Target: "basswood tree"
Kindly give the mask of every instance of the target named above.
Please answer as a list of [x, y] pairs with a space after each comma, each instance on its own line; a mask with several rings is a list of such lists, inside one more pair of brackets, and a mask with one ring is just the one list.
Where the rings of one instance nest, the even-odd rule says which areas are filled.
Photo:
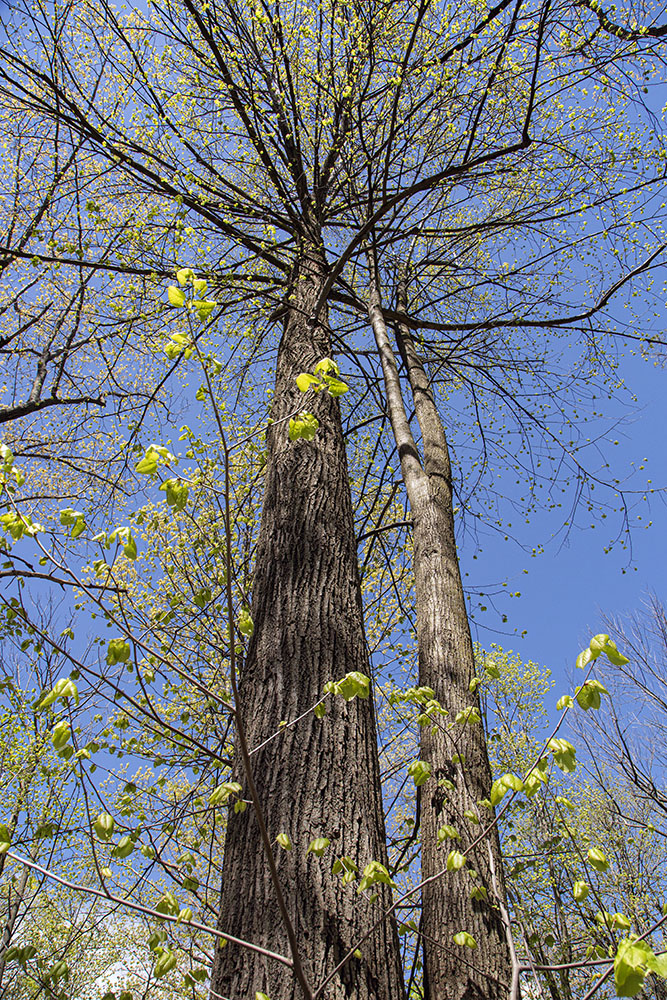
[[[120, 250], [104, 264], [132, 278], [154, 264], [158, 275], [187, 262], [169, 297], [175, 307], [196, 295], [191, 313], [211, 326], [177, 326], [165, 350], [169, 361], [185, 363], [196, 353], [202, 365], [202, 398], [211, 395], [216, 362], [207, 354], [213, 332], [249, 326], [259, 355], [266, 323], [280, 329], [264, 460], [264, 500], [252, 575], [250, 608], [235, 625], [231, 458], [221, 420], [219, 474], [224, 478], [219, 583], [230, 632], [211, 629], [208, 650], [220, 669], [205, 689], [222, 714], [231, 712], [237, 734], [231, 796], [217, 934], [229, 942], [212, 959], [212, 995], [397, 997], [402, 990], [394, 919], [391, 914], [374, 717], [363, 679], [369, 672], [361, 611], [353, 517], [335, 370], [329, 367], [340, 309], [360, 305], [353, 270], [372, 237], [377, 255], [412, 233], [425, 235], [432, 215], [443, 217], [458, 182], [478, 192], [497, 169], [552, 177], [565, 161], [553, 137], [566, 91], [570, 121], [590, 124], [594, 111], [571, 93], [602, 63], [622, 76], [625, 51], [652, 33], [619, 41], [588, 11], [501, 3], [488, 11], [425, 3], [323, 4], [315, 8], [223, 3], [200, 9], [188, 1], [128, 13], [82, 4], [35, 15], [27, 10], [24, 47], [3, 51], [2, 81], [7, 101], [33, 120], [53, 125], [87, 166], [86, 185], [105, 234], [124, 234]], [[501, 996], [514, 980], [506, 923], [499, 917], [503, 874], [497, 870], [493, 901], [457, 892], [457, 920], [443, 935], [430, 924], [444, 917], [453, 881], [437, 863], [440, 804], [424, 812], [425, 910], [426, 990]], [[460, 582], [446, 596], [457, 604], [455, 633], [445, 653], [432, 654], [455, 615], [438, 622], [435, 605], [422, 586], [430, 571], [418, 544], [416, 570], [422, 656], [442, 706], [460, 704], [472, 785], [455, 805], [471, 825], [489, 782], [485, 751], [467, 690], [474, 678]], [[477, 919], [487, 933], [478, 960], [459, 961], [451, 934], [469, 934]], [[458, 577], [453, 539], [451, 483], [442, 496], [445, 572]], [[153, 475], [171, 462], [166, 446], [148, 447], [136, 471]], [[324, 721], [315, 713], [328, 681], [351, 676], [334, 705]], [[124, 632], [107, 651], [109, 667], [129, 661], [130, 625], [113, 616]], [[595, 196], [615, 213], [614, 189], [635, 155], [627, 142], [613, 183]], [[402, 342], [414, 389], [422, 395], [428, 384], [405, 331]], [[121, 545], [125, 558], [135, 559], [136, 545], [127, 528], [105, 535], [104, 545]], [[60, 519], [75, 538], [87, 529], [85, 515], [68, 507]], [[336, 852], [336, 865], [321, 864], [305, 844], [327, 840]], [[131, 302], [132, 321], [156, 314], [141, 288]], [[480, 849], [482, 879], [492, 885], [499, 854], [491, 832], [489, 869]], [[177, 477], [164, 484], [169, 507], [180, 507], [186, 483]], [[80, 242], [80, 269], [96, 268], [95, 243]], [[18, 539], [30, 526], [11, 510], [5, 527]], [[364, 871], [360, 901], [344, 890], [359, 867]], [[649, 153], [650, 183], [660, 176], [658, 139]], [[582, 207], [570, 197], [566, 209], [550, 207], [549, 223]], [[494, 316], [495, 326], [521, 326], [515, 311]], [[478, 296], [470, 322], [477, 332], [486, 296]], [[526, 309], [546, 299], [537, 285], [526, 293]], [[131, 226], [122, 207], [128, 198], [137, 201]], [[447, 260], [431, 260], [439, 279], [448, 272]], [[237, 639], [252, 632], [246, 654], [237, 652]], [[574, 178], [580, 150], [573, 149], [567, 167]], [[227, 669], [234, 697], [219, 693]], [[450, 330], [436, 318], [421, 317], [441, 332]], [[422, 435], [430, 434], [424, 396]], [[623, 217], [616, 232], [628, 231], [633, 220]], [[440, 441], [440, 474], [449, 478]], [[146, 347], [164, 347], [142, 331]], [[207, 277], [216, 299], [203, 298]]]
[[[421, 789], [420, 813], [423, 928], [427, 928], [424, 939], [424, 996], [433, 998], [449, 990], [452, 996], [507, 996], [507, 978], [510, 968], [510, 928], [504, 924], [500, 906], [505, 900], [500, 844], [495, 826], [484, 838], [478, 838], [480, 802], [490, 794], [491, 774], [475, 689], [476, 668], [456, 550], [453, 507], [452, 473], [446, 439], [425, 372], [409, 330], [399, 322], [397, 333], [413, 397], [423, 450], [422, 460], [405, 410], [397, 368], [383, 316], [377, 268], [371, 254], [370, 263], [369, 315], [382, 363], [387, 403], [413, 519], [414, 568], [420, 685], [432, 691], [437, 703], [422, 722], [420, 753], [432, 781]], [[475, 892], [457, 871], [443, 872], [441, 842], [455, 838], [472, 845], [469, 859], [481, 880]], [[477, 943], [479, 958], [464, 969], [440, 929], [451, 935], [451, 928], [465, 928]], [[439, 713], [450, 715], [458, 725], [458, 733], [437, 724]], [[397, 308], [406, 313], [405, 280], [400, 287]]]

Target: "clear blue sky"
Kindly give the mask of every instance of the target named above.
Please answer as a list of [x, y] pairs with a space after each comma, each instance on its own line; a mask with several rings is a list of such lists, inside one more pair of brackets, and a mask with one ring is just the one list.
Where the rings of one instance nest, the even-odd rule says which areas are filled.
[[[535, 515], [524, 529], [533, 543], [545, 543], [546, 553], [533, 558], [495, 532], [480, 536], [481, 552], [466, 541], [461, 554], [463, 570], [469, 573], [466, 583], [481, 585], [500, 584], [503, 590], [522, 593], [519, 598], [498, 597], [497, 610], [508, 615], [508, 623], [502, 626], [499, 614], [488, 605], [488, 611], [475, 613], [474, 635], [483, 646], [494, 641], [550, 668], [557, 678], [567, 679], [579, 651], [591, 635], [602, 630], [601, 614], [622, 614], [636, 610], [649, 590], [667, 599], [664, 570], [667, 553], [667, 492], [663, 498], [656, 491], [649, 504], [641, 503], [632, 511], [632, 554], [618, 546], [609, 554], [603, 553], [610, 534], [599, 524], [593, 529], [575, 529], [563, 540], [557, 515], [553, 511]], [[667, 351], [658, 365], [630, 355], [629, 349], [622, 359], [622, 373], [638, 398], [636, 412], [613, 434], [620, 442], [613, 455], [621, 477], [631, 471], [630, 463], [634, 461], [638, 470], [630, 483], [641, 491], [649, 478], [654, 488], [667, 488], [667, 372], [664, 367]]]

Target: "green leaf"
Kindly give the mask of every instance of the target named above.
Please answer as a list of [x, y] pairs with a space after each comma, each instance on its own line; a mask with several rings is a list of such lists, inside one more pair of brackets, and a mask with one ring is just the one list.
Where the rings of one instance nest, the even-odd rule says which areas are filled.
[[337, 397], [349, 391], [349, 386], [337, 378], [325, 377], [326, 388], [329, 394], [333, 397]]
[[117, 845], [115, 845], [111, 852], [112, 857], [123, 859], [131, 855], [134, 850], [134, 843], [129, 835], [125, 835], [120, 840]]
[[70, 739], [71, 735], [71, 727], [68, 720], [61, 720], [54, 728], [51, 735], [51, 741], [56, 751], [60, 750], [64, 748]]
[[158, 465], [159, 456], [157, 451], [151, 447], [146, 450], [143, 460], [142, 458], [135, 467], [136, 473], [152, 476], [156, 473]]
[[158, 489], [166, 493], [166, 503], [177, 512], [183, 510], [187, 503], [189, 492], [188, 486], [180, 480], [175, 477], [164, 482]]
[[325, 702], [321, 701], [314, 708], [314, 713], [317, 719], [322, 719], [326, 714], [326, 706]]
[[594, 869], [600, 872], [604, 872], [608, 870], [609, 864], [604, 853], [598, 848], [591, 848], [587, 853], [587, 857], [589, 862]]
[[313, 440], [319, 426], [319, 421], [311, 414], [304, 411], [299, 414], [297, 418], [290, 419], [289, 424], [289, 439], [292, 441], [303, 439], [309, 442]]
[[538, 793], [543, 784], [547, 784], [548, 778], [547, 774], [542, 769], [535, 767], [526, 778], [524, 782], [524, 790], [527, 797], [532, 797]]
[[594, 679], [589, 679], [582, 685], [576, 688], [575, 693], [578, 704], [586, 711], [593, 709], [599, 709], [601, 704], [601, 693], [609, 694], [606, 688], [598, 681]]
[[185, 302], [185, 293], [177, 286], [169, 285], [167, 293], [169, 303], [175, 307], [182, 307]]
[[231, 796], [241, 795], [242, 789], [242, 785], [237, 782], [224, 782], [215, 788], [209, 797], [208, 802], [211, 806], [218, 806], [226, 803]]
[[60, 524], [66, 526], [72, 525], [72, 530], [70, 536], [73, 540], [77, 538], [83, 533], [87, 526], [84, 516], [81, 512], [73, 510], [72, 508], [65, 508], [60, 513]]
[[630, 662], [629, 659], [619, 652], [614, 641], [610, 639], [604, 647], [604, 651], [612, 665], [621, 666]]
[[667, 951], [658, 955], [651, 953], [647, 959], [647, 966], [650, 970], [663, 978], [667, 978]]
[[456, 840], [460, 839], [460, 834], [454, 826], [450, 825], [444, 825], [437, 830], [437, 840], [438, 844], [443, 843], [445, 840], [450, 839]]
[[5, 824], [0, 824], [0, 857], [9, 851], [11, 844], [11, 837], [8, 828]]
[[110, 840], [115, 828], [115, 820], [109, 813], [103, 812], [98, 815], [98, 816], [94, 823], [94, 830], [99, 839], [106, 842]]
[[500, 671], [497, 666], [495, 661], [491, 659], [486, 659], [484, 665], [485, 671], [489, 677], [496, 679], [500, 678]]
[[198, 607], [202, 609], [211, 601], [212, 593], [210, 587], [203, 587], [193, 595], [193, 603]]
[[300, 391], [304, 393], [312, 386], [310, 385], [319, 384], [319, 379], [315, 376], [304, 372], [297, 376], [296, 380], [296, 384]]
[[248, 638], [251, 637], [254, 631], [254, 624], [251, 615], [247, 609], [243, 609], [240, 614], [238, 619], [237, 626], [240, 633]]
[[449, 853], [446, 863], [446, 871], [457, 871], [463, 868], [466, 863], [466, 856], [458, 851], [454, 850]]
[[185, 268], [181, 268], [176, 271], [176, 277], [180, 285], [187, 285], [190, 281], [194, 281], [195, 277], [195, 273], [191, 268], [187, 267]]
[[497, 779], [493, 782], [490, 794], [490, 802], [492, 806], [497, 806], [504, 796], [507, 790], [507, 787], [501, 779]]
[[481, 716], [478, 708], [474, 706], [469, 706], [456, 713], [455, 720], [456, 724], [469, 725], [476, 724], [481, 722]]
[[381, 883], [387, 884], [393, 887], [395, 883], [391, 878], [386, 867], [379, 862], [375, 861], [371, 861], [363, 870], [363, 876], [357, 889], [357, 893], [362, 893], [374, 884]]
[[345, 675], [345, 677], [335, 682], [328, 682], [325, 686], [325, 692], [342, 696], [346, 701], [350, 701], [355, 697], [359, 697], [363, 699], [368, 698], [370, 691], [370, 678], [358, 671], [352, 671]]
[[83, 516], [80, 511], [76, 511], [71, 508], [66, 508], [61, 510], [59, 515], [60, 525], [67, 526], [75, 524], [77, 520]]
[[467, 947], [473, 949], [477, 947], [477, 943], [472, 935], [465, 931], [459, 931], [453, 935], [453, 939], [456, 944], [463, 947]]
[[576, 901], [584, 901], [587, 897], [589, 893], [589, 885], [584, 881], [576, 881], [573, 885], [573, 896]]
[[593, 659], [593, 656], [590, 649], [588, 647], [578, 655], [575, 666], [580, 669], [584, 669], [589, 662]]
[[559, 712], [564, 709], [573, 707], [574, 703], [573, 699], [571, 695], [562, 695], [557, 702], [556, 708]]
[[206, 321], [217, 304], [217, 300], [194, 300], [192, 304], [197, 313], [198, 319], [203, 322]]
[[270, 1000], [270, 999], [267, 994], [259, 991], [255, 993], [255, 1000]]
[[599, 634], [590, 639], [589, 647], [592, 659], [596, 659], [605, 649], [610, 640], [609, 636], [605, 634]]
[[558, 738], [551, 738], [547, 745], [547, 749], [552, 752], [555, 761], [558, 767], [565, 773], [571, 773], [576, 769], [575, 748], [568, 741]]
[[55, 963], [44, 975], [45, 979], [55, 981], [62, 978], [67, 982], [69, 978], [69, 968], [67, 963], [63, 958]]
[[336, 362], [332, 358], [325, 357], [316, 364], [314, 369], [315, 375], [339, 375], [339, 368]]
[[0, 516], [0, 524], [4, 530], [10, 534], [13, 540], [18, 541], [25, 535], [29, 537], [33, 537], [39, 532], [44, 530], [43, 526], [33, 522], [30, 516], [10, 511]]
[[427, 762], [419, 760], [413, 762], [408, 766], [407, 771], [410, 776], [413, 780], [416, 787], [423, 785], [431, 776], [431, 765]]
[[336, 875], [341, 873], [343, 884], [349, 884], [355, 878], [358, 871], [358, 867], [354, 861], [347, 856], [342, 856], [334, 860], [332, 868], [332, 874]]
[[77, 706], [79, 703], [79, 697], [78, 690], [74, 682], [69, 678], [61, 678], [56, 683], [53, 689], [47, 694], [42, 697], [38, 703], [37, 710], [41, 711], [48, 707], [60, 698], [65, 702], [69, 697], [73, 697]]
[[648, 969], [648, 963], [651, 953], [649, 946], [644, 942], [629, 938], [620, 941], [614, 961], [614, 977], [616, 992], [619, 997], [628, 997], [635, 996], [642, 988]]
[[159, 979], [163, 977], [175, 968], [177, 964], [177, 958], [175, 953], [167, 949], [166, 949], [158, 959], [153, 970], [153, 974], [156, 979]]
[[306, 854], [312, 853], [319, 857], [321, 857], [326, 849], [330, 844], [330, 840], [325, 837], [320, 837], [312, 840], [307, 850]]
[[507, 790], [512, 790], [520, 793], [524, 788], [524, 783], [520, 778], [512, 774], [506, 774], [495, 780], [491, 788], [490, 797], [491, 804], [495, 806], [502, 800]]
[[155, 908], [158, 912], [167, 915], [176, 916], [180, 909], [178, 902], [173, 892], [167, 891], [162, 896], [156, 905]]
[[155, 952], [167, 941], [167, 932], [163, 927], [159, 927], [151, 933], [147, 940], [148, 946], [150, 951]]
[[170, 339], [165, 345], [163, 349], [165, 354], [169, 360], [174, 360], [179, 357], [183, 350], [182, 346]]
[[283, 832], [277, 835], [276, 842], [283, 850], [290, 851], [293, 849], [293, 845], [289, 835]]
[[111, 666], [119, 663], [125, 663], [129, 660], [130, 654], [130, 646], [123, 638], [116, 638], [109, 641], [107, 649], [106, 663]]
[[137, 547], [136, 542], [131, 533], [130, 528], [125, 525], [116, 529], [108, 539], [112, 542], [117, 540], [122, 544], [124, 555], [131, 560], [137, 559]]

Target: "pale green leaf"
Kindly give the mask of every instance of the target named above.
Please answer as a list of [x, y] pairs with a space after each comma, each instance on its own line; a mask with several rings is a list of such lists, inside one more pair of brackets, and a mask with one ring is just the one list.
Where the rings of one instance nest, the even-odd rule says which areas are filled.
[[305, 372], [298, 375], [296, 379], [296, 384], [300, 391], [304, 393], [314, 384], [319, 384], [319, 379], [315, 376]]
[[321, 857], [326, 849], [330, 844], [330, 840], [325, 837], [320, 837], [312, 840], [307, 850], [307, 854], [312, 853], [319, 857]]
[[453, 939], [456, 944], [463, 947], [467, 947], [473, 949], [477, 947], [477, 943], [472, 935], [465, 931], [459, 931], [453, 935]]
[[597, 848], [591, 848], [587, 853], [587, 857], [589, 862], [594, 869], [600, 872], [606, 872], [609, 866], [609, 863], [605, 855], [601, 849]]
[[195, 273], [192, 268], [186, 266], [185, 268], [181, 268], [176, 271], [176, 277], [180, 285], [186, 285], [195, 279]]
[[408, 767], [408, 773], [413, 780], [416, 787], [423, 785], [431, 776], [431, 765], [427, 762], [418, 760], [411, 763]]
[[466, 863], [466, 856], [458, 851], [454, 850], [449, 853], [446, 863], [446, 871], [457, 871], [463, 868]]

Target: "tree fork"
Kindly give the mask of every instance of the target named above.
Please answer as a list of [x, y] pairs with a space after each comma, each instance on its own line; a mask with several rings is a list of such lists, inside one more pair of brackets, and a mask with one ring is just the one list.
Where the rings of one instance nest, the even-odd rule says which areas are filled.
[[[373, 904], [331, 873], [334, 858], [348, 855], [361, 869], [373, 859], [387, 864], [373, 700], [328, 700], [328, 714], [320, 721], [312, 714], [259, 747], [286, 720], [296, 718], [320, 700], [326, 682], [354, 670], [369, 674], [349, 483], [338, 401], [324, 392], [303, 396], [294, 383], [297, 375], [332, 353], [325, 310], [316, 323], [310, 319], [328, 273], [323, 251], [312, 243], [299, 247], [278, 358], [268, 441], [265, 492], [253, 585], [254, 632], [239, 682], [239, 704], [257, 791], [272, 842], [281, 833], [288, 834], [294, 846], [291, 852], [276, 848], [278, 874], [307, 977], [314, 988], [369, 929], [390, 901], [384, 886]], [[252, 808], [242, 813], [229, 812], [218, 927], [282, 953], [290, 951]], [[326, 991], [331, 1000], [399, 1000], [403, 995], [396, 925], [384, 922], [363, 946], [362, 958], [350, 958]], [[216, 951], [211, 978], [211, 997], [251, 998], [260, 990], [275, 1000], [296, 1000], [304, 995], [291, 970], [230, 944]], [[314, 441], [288, 441], [286, 417], [299, 409], [311, 410], [320, 422]], [[332, 842], [322, 858], [306, 853], [311, 839], [325, 836]], [[239, 765], [237, 777], [246, 785]]]

